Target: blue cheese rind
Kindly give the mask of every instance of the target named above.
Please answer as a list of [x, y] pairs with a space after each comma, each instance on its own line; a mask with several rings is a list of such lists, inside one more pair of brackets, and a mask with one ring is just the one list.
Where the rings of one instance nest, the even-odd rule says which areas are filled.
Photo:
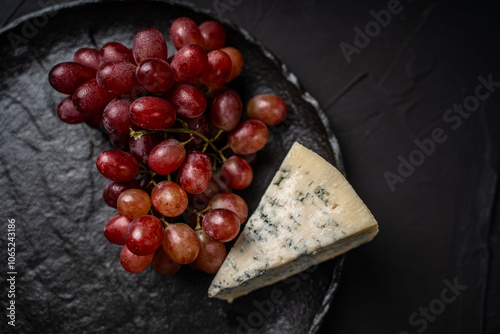
[[312, 266], [330, 259], [371, 240], [378, 232], [378, 224], [369, 210], [340, 172], [320, 156], [296, 142], [288, 153], [267, 189], [255, 211], [249, 219], [223, 264], [214, 278], [208, 292], [209, 297], [214, 297], [230, 301], [257, 289], [290, 277]]

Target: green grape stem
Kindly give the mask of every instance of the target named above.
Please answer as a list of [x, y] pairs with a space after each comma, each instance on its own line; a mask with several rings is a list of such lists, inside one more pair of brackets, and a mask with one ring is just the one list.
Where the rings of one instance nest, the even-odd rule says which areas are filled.
[[199, 211], [195, 209], [194, 213], [196, 214], [196, 226], [194, 230], [196, 231], [202, 229], [201, 219], [205, 214], [207, 212], [211, 210], [211, 206], [209, 204], [206, 208], [200, 211]]
[[191, 129], [183, 128], [172, 128], [165, 130], [165, 131], [173, 133], [182, 133], [193, 134], [199, 137], [207, 143], [213, 150], [219, 154], [220, 158], [224, 161], [228, 160], [227, 159], [222, 153], [213, 143], [211, 140], [199, 132]]
[[[224, 163], [227, 159], [222, 152], [230, 146], [227, 145], [220, 150], [213, 144], [213, 140], [216, 140], [220, 135], [222, 131], [221, 129], [212, 141], [204, 135], [197, 131], [188, 128], [186, 123], [182, 120], [178, 120], [185, 128], [170, 128], [162, 131], [164, 134], [165, 139], [168, 132], [173, 133], [183, 133], [195, 135], [202, 139], [208, 145], [217, 153]], [[156, 133], [161, 131], [151, 130], [143, 130], [135, 131], [130, 128], [130, 136], [137, 140], [141, 138], [142, 136]], [[189, 140], [186, 142], [185, 143], [189, 142]]]
[[163, 216], [159, 219], [163, 225], [164, 229], [165, 228], [169, 226], [171, 224], [167, 222], [165, 217]]

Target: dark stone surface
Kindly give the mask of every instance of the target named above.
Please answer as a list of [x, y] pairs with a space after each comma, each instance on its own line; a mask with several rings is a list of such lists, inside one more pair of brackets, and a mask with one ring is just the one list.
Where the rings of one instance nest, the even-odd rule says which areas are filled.
[[[500, 246], [500, 203], [496, 194], [499, 165], [500, 119], [500, 93], [497, 89], [466, 118], [443, 119], [448, 109], [474, 95], [479, 76], [486, 78], [491, 74], [494, 81], [500, 81], [500, 22], [497, 18], [496, 2], [448, 1], [401, 1], [402, 10], [391, 16], [391, 21], [347, 62], [339, 45], [344, 42], [354, 45], [355, 27], [362, 29], [374, 19], [371, 13], [387, 9], [389, 1], [291, 1], [195, 0], [197, 5], [216, 11], [246, 29], [267, 47], [296, 74], [302, 84], [319, 102], [328, 115], [332, 128], [339, 139], [348, 178], [380, 222], [381, 232], [374, 241], [346, 255], [339, 288], [320, 333], [500, 333], [500, 327]], [[425, 156], [425, 161], [391, 191], [383, 174], [388, 171], [397, 174], [400, 156], [406, 160], [418, 147], [415, 142], [431, 138], [433, 130], [442, 128], [447, 140], [437, 144], [433, 153]], [[8, 9], [18, 7], [4, 0], [0, 17], [2, 23], [49, 4], [45, 1], [17, 1], [19, 8], [12, 13]], [[450, 281], [468, 287], [442, 310], [438, 309], [442, 294]], [[22, 199], [20, 194], [10, 194], [5, 208]], [[430, 306], [436, 313], [424, 321], [423, 309]], [[32, 210], [27, 201], [25, 211]], [[409, 319], [415, 313], [414, 323]]]

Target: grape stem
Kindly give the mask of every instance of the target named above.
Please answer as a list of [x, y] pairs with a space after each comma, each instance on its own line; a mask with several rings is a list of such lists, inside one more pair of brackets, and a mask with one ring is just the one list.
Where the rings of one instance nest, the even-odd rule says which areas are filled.
[[143, 135], [147, 135], [152, 134], [157, 132], [159, 131], [153, 130], [144, 130], [136, 131], [131, 128], [129, 128], [130, 134], [130, 136], [134, 138], [136, 140], [140, 139]]
[[215, 151], [219, 153], [219, 155], [223, 161], [227, 160], [220, 150], [214, 145], [212, 141], [205, 136], [199, 132], [195, 130], [183, 128], [170, 128], [166, 130], [165, 131], [173, 133], [184, 133], [193, 134], [199, 137], [203, 140]]
[[[227, 159], [222, 152], [230, 146], [227, 145], [223, 148], [219, 150], [213, 143], [209, 138], [197, 131], [187, 128], [187, 124], [182, 120], [178, 120], [185, 128], [171, 128], [164, 130], [165, 134], [169, 132], [172, 133], [181, 133], [192, 134], [197, 136], [207, 143], [204, 145], [209, 145], [214, 151], [218, 153], [224, 163]], [[160, 131], [152, 130], [143, 130], [135, 131], [130, 128], [130, 136], [136, 140], [140, 139], [143, 135], [147, 135], [155, 133]], [[213, 140], [217, 138], [223, 130], [220, 130], [219, 132]]]
[[169, 226], [171, 224], [167, 222], [165, 217], [163, 215], [159, 220], [161, 221], [164, 227], [165, 228]]
[[219, 129], [218, 133], [216, 135], [212, 140], [213, 141], [217, 140], [224, 131], [223, 129]]
[[[224, 131], [223, 129], [219, 129], [219, 130], [215, 137], [210, 140], [212, 142], [217, 140]], [[205, 152], [208, 146], [208, 142], [206, 144], [205, 142], [204, 148], [203, 146], [202, 152]]]
[[151, 186], [155, 187], [157, 185], [155, 180], [152, 178], [146, 186], [146, 188], [149, 188]]
[[189, 139], [183, 142], [181, 142], [181, 145], [185, 146], [195, 138], [194, 136], [191, 136]]
[[205, 214], [207, 212], [211, 210], [211, 206], [209, 204], [206, 208], [200, 211], [199, 211], [195, 209], [194, 213], [196, 214], [196, 219], [197, 225], [196, 223], [195, 231], [202, 229], [201, 219]]

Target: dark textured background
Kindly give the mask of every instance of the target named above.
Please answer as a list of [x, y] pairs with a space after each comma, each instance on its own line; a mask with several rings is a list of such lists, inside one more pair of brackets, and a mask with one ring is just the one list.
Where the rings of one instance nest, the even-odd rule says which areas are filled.
[[[347, 63], [338, 44], [342, 42], [353, 44], [355, 26], [363, 28], [373, 18], [369, 12], [387, 9], [388, 1], [301, 1], [199, 0], [192, 2], [221, 14], [246, 29], [265, 45], [297, 75], [305, 89], [313, 95], [328, 114], [332, 127], [339, 139], [349, 180], [379, 221], [381, 232], [373, 242], [349, 253], [346, 257], [340, 286], [320, 333], [500, 333], [499, 201], [496, 195], [499, 160], [500, 88], [494, 92], [455, 129], [442, 118], [449, 109], [474, 94], [479, 75], [500, 82], [500, 24], [494, 6], [487, 2], [401, 1], [403, 10], [364, 47]], [[407, 177], [391, 191], [384, 176], [387, 171], [397, 173], [400, 157], [407, 159], [417, 147], [414, 140], [424, 141], [437, 128], [442, 128], [447, 138]], [[4, 25], [18, 17], [49, 5], [51, 1], [1, 1], [0, 24]], [[413, 314], [438, 304], [448, 281], [467, 287], [436, 316], [416, 316], [415, 323], [408, 320]], [[47, 299], [47, 307], [60, 307]]]

